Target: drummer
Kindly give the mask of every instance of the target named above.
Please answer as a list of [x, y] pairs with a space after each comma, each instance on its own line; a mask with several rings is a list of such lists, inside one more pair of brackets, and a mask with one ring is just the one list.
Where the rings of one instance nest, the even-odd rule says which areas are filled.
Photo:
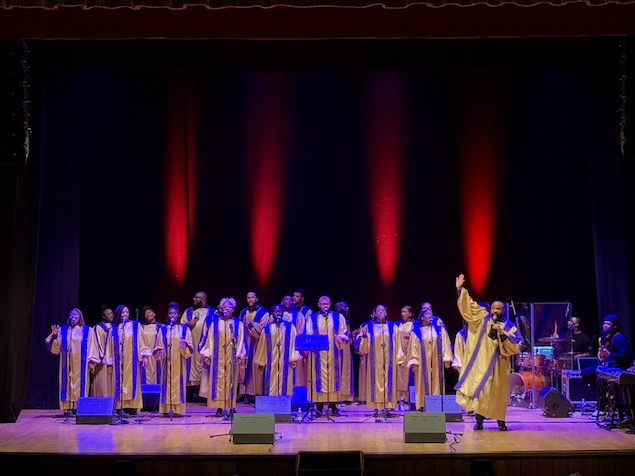
[[560, 348], [569, 355], [572, 353], [575, 358], [591, 355], [591, 351], [592, 339], [582, 330], [582, 319], [578, 316], [571, 316], [567, 323], [567, 328], [566, 339], [564, 342], [559, 343], [558, 348]]

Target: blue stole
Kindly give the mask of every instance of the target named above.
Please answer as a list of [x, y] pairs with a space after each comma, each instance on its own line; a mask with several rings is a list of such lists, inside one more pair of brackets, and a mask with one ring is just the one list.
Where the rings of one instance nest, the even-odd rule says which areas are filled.
[[299, 313], [299, 310], [294, 308], [292, 308], [291, 311], [292, 318], [291, 322], [296, 328], [297, 331], [297, 321]]
[[[387, 379], [386, 400], [388, 401], [392, 400], [392, 395], [393, 389], [392, 385], [393, 365], [392, 366], [394, 352], [393, 337], [395, 323], [391, 321], [386, 321], [383, 323], [387, 325], [389, 338], [388, 339], [388, 354], [386, 357]], [[373, 350], [375, 337], [373, 324], [377, 321], [370, 321], [368, 324], [368, 331], [370, 342], [370, 346], [371, 350], [370, 355], [370, 366], [371, 376], [370, 374], [371, 390], [370, 401], [376, 401], [375, 396], [375, 387], [374, 382], [376, 382], [376, 363], [377, 357]]]
[[[424, 395], [429, 395], [431, 391], [427, 370], [427, 357], [420, 323], [418, 322], [413, 325], [413, 332], [421, 343], [421, 364], [423, 380]], [[442, 373], [444, 369], [442, 358], [442, 327], [440, 323], [441, 321], [437, 316], [433, 316], [430, 322], [436, 334], [436, 349], [441, 351], [438, 355], [438, 362], [439, 382], [443, 382]]]
[[[282, 371], [282, 378], [280, 375], [279, 371], [277, 377], [282, 379], [282, 387], [280, 391], [280, 395], [287, 395], [287, 386], [289, 363], [290, 341], [292, 323], [288, 322], [282, 322], [280, 325], [285, 327], [284, 346], [284, 358], [281, 362], [281, 355], [278, 356], [278, 367], [283, 366]], [[271, 334], [271, 326], [277, 324], [270, 324], [264, 328], [267, 350], [267, 364], [265, 369], [264, 382], [264, 387], [263, 391], [264, 395], [270, 395], [270, 384], [272, 359], [273, 345]]]
[[[328, 360], [328, 352], [333, 348], [335, 378], [334, 383], [335, 391], [339, 391], [340, 381], [339, 361], [335, 339], [335, 337], [339, 332], [339, 325], [340, 313], [331, 310], [331, 312], [333, 323], [333, 334], [329, 342], [329, 349], [322, 351], [318, 351], [315, 359], [316, 391], [323, 394], [322, 390], [321, 369], [321, 352], [327, 352], [327, 362]], [[313, 325], [313, 335], [319, 335], [319, 328], [317, 318], [317, 313], [312, 313], [311, 317]], [[323, 315], [320, 311], [319, 315]]]
[[[137, 374], [139, 365], [138, 346], [138, 341], [139, 321], [129, 321], [121, 324], [121, 331], [125, 334], [125, 323], [131, 323], [133, 330], [133, 341], [131, 345], [132, 351], [132, 386], [132, 401], [136, 397], [137, 391]], [[122, 361], [123, 355], [121, 355], [121, 351], [119, 343], [120, 338], [118, 330], [119, 330], [119, 324], [116, 327], [117, 332], [113, 332], [114, 361], [116, 375], [115, 394], [116, 401], [121, 401]]]
[[[352, 396], [354, 393], [354, 371], [352, 355], [349, 362], [349, 371], [350, 379], [349, 386], [348, 391]], [[344, 355], [345, 349], [339, 349], [339, 358], [343, 366], [344, 359]], [[347, 322], [345, 317], [344, 319], [347, 324], [347, 330], [349, 326], [348, 320]], [[350, 340], [350, 333], [348, 331], [347, 334]], [[350, 348], [350, 341], [349, 342], [349, 350]]]
[[[107, 326], [107, 322], [103, 321], [97, 324], [97, 325], [102, 328], [106, 336], [106, 341], [103, 343], [106, 344], [107, 342], [107, 338], [110, 331], [111, 326]], [[97, 343], [99, 348], [100, 355], [100, 359], [103, 364], [103, 359], [105, 355], [105, 344], [103, 347], [102, 344], [96, 336]]]
[[[166, 350], [166, 360], [159, 365], [157, 362], [157, 379], [161, 385], [161, 389], [160, 393], [161, 397], [161, 403], [166, 404], [167, 388], [167, 381], [169, 373], [167, 367], [165, 370], [165, 378], [159, 378], [163, 374], [162, 369], [163, 365], [170, 365], [172, 346], [168, 346], [167, 335], [167, 331], [170, 326], [166, 325], [162, 325], [157, 334], [157, 338], [162, 340], [164, 349]], [[181, 378], [179, 383], [180, 403], [185, 403], [186, 399], [186, 389], [183, 383], [183, 379]], [[180, 339], [185, 339], [187, 326], [180, 325], [181, 333]]]
[[[61, 363], [62, 369], [60, 383], [60, 401], [68, 401], [69, 394], [67, 394], [69, 374], [68, 372], [69, 360], [69, 353], [68, 342], [71, 338], [72, 329], [68, 325], [60, 326], [60, 343]], [[89, 326], [82, 326], [82, 340], [80, 352], [81, 352], [80, 377], [80, 390], [79, 397], [88, 396], [86, 384], [87, 352]]]
[[[244, 323], [245, 329], [245, 344], [247, 347], [247, 364], [244, 376], [243, 383], [246, 387], [250, 381], [252, 371], [251, 366], [255, 352], [255, 342], [250, 342], [249, 335], [247, 328], [246, 315], [248, 308], [244, 308], [240, 313], [239, 319]], [[265, 308], [259, 305], [258, 305], [252, 322], [260, 322], [267, 312]]]
[[[212, 368], [211, 389], [211, 400], [217, 400], [217, 389], [219, 365], [219, 352], [221, 346], [219, 340], [219, 329], [220, 321], [224, 321], [224, 319], [220, 319], [214, 312], [210, 321], [213, 328], [213, 345], [214, 345], [212, 362], [210, 364]], [[236, 343], [238, 341], [239, 324], [241, 322], [235, 317], [231, 318], [232, 326], [232, 336]], [[236, 347], [232, 346], [232, 357], [235, 363], [236, 351]], [[233, 385], [229, 397], [233, 402], [235, 384]], [[232, 374], [229, 378], [234, 378]]]
[[[190, 377], [192, 362], [193, 359], [187, 359], [186, 366], [186, 379], [190, 381]], [[188, 307], [185, 311], [186, 320], [189, 322], [193, 319], [193, 311], [194, 313], [193, 307]], [[206, 317], [206, 324], [208, 324], [210, 317], [213, 313], [209, 311], [211, 309], [209, 305], [200, 308], [202, 309], [208, 309], [208, 313]], [[200, 340], [197, 349], [198, 352], [202, 346], [204, 342], [205, 335], [201, 335], [201, 339]], [[206, 325], [203, 330], [205, 331]]]
[[[160, 337], [160, 333], [162, 329], [163, 324], [157, 322], [156, 325], [157, 330], [157, 334], [155, 337], [155, 342], [150, 350], [153, 350], [156, 346], [156, 342]], [[161, 365], [157, 361], [156, 369], [157, 384], [158, 383], [162, 382], [162, 378]], [[141, 366], [141, 379], [142, 383], [149, 383], [148, 381], [145, 367]]]
[[[475, 361], [480, 349], [483, 338], [488, 328], [488, 324], [491, 320], [491, 314], [488, 314], [483, 321], [476, 345], [470, 359], [462, 376], [455, 386], [455, 390], [459, 390], [464, 383], [468, 375], [472, 372]], [[492, 355], [486, 371], [474, 392], [473, 398], [478, 398], [482, 390], [492, 374], [500, 355], [500, 349], [498, 345]], [[505, 321], [505, 330], [509, 331], [513, 325], [509, 321]], [[519, 342], [520, 338], [517, 331], [513, 338], [513, 342]]]

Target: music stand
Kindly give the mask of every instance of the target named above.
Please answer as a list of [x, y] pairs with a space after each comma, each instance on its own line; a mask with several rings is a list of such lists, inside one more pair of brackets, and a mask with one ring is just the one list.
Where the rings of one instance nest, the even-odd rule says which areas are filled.
[[309, 362], [307, 376], [307, 383], [310, 387], [310, 395], [309, 399], [311, 403], [310, 407], [299, 422], [300, 423], [304, 422], [308, 415], [312, 421], [319, 416], [313, 396], [313, 383], [312, 378], [313, 368], [312, 361], [314, 353], [319, 351], [328, 350], [329, 348], [328, 335], [310, 335], [305, 334], [301, 335], [297, 335], [295, 345], [298, 352], [309, 352]]

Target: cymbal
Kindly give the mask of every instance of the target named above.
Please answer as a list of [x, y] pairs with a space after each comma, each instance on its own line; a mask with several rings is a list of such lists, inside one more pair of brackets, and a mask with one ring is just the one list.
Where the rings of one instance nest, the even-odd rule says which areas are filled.
[[563, 342], [567, 339], [561, 338], [548, 337], [538, 338], [538, 342], [545, 343], [552, 343], [559, 342]]

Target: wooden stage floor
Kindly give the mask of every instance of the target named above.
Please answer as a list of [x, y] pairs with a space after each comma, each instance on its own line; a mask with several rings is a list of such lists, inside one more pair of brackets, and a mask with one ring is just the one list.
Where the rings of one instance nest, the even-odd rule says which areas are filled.
[[[464, 414], [461, 421], [446, 423], [447, 440], [443, 443], [404, 443], [403, 418], [400, 414], [377, 423], [366, 406], [355, 404], [343, 406], [342, 417], [306, 419], [301, 423], [275, 423], [274, 444], [235, 444], [230, 439], [231, 421], [215, 417], [213, 409], [197, 403], [188, 405], [188, 417], [171, 418], [149, 412], [130, 417], [127, 424], [77, 424], [74, 418], [64, 418], [59, 410], [22, 410], [17, 422], [0, 425], [0, 459], [7, 464], [16, 463], [20, 471], [42, 474], [76, 474], [84, 476], [111, 476], [113, 465], [117, 460], [131, 461], [137, 476], [163, 475], [180, 476], [195, 474], [252, 475], [295, 475], [297, 455], [301, 452], [363, 452], [364, 475], [468, 475], [475, 459], [491, 460], [496, 475], [567, 475], [578, 472], [584, 476], [631, 474], [635, 466], [635, 434], [628, 433], [628, 428], [601, 428], [588, 414], [570, 413], [568, 417], [554, 418], [545, 415], [542, 410], [509, 406], [507, 420], [509, 432], [499, 432], [495, 421], [486, 420], [484, 431], [473, 431], [474, 417]], [[238, 413], [255, 412], [252, 405], [238, 404]]]

